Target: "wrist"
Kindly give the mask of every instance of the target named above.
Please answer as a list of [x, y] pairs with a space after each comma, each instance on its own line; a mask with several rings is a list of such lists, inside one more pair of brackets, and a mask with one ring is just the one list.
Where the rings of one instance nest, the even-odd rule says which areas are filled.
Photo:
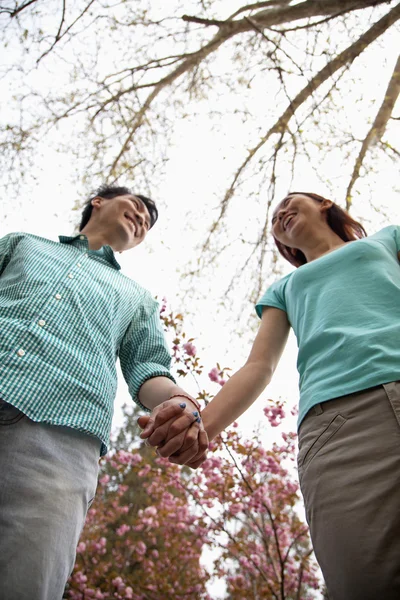
[[170, 396], [169, 400], [173, 399], [174, 398], [183, 398], [190, 401], [196, 408], [199, 412], [201, 411], [201, 407], [199, 402], [188, 395], [187, 395], [183, 393], [177, 393]]
[[211, 441], [217, 436], [219, 432], [215, 430], [215, 421], [213, 424], [213, 422], [210, 418], [206, 408], [204, 412], [202, 413], [202, 417], [203, 425], [209, 439], [209, 441]]

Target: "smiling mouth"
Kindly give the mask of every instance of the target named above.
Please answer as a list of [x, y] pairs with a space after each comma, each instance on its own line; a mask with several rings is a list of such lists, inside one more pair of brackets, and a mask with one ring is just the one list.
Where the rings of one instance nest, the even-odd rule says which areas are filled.
[[126, 212], [124, 215], [127, 220], [132, 224], [136, 232], [136, 227], [134, 219], [128, 214]]
[[295, 213], [293, 213], [285, 217], [285, 218], [283, 222], [283, 228], [285, 232], [287, 228], [290, 223], [295, 216]]

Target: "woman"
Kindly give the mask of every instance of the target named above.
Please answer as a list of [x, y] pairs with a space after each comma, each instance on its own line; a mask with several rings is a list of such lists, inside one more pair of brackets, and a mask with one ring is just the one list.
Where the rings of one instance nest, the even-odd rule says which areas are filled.
[[[332, 201], [311, 193], [291, 193], [277, 206], [272, 221], [272, 232], [279, 250], [297, 269], [271, 286], [256, 306], [261, 325], [247, 362], [224, 386], [202, 413], [204, 425], [211, 440], [252, 404], [272, 378], [292, 325], [298, 341], [298, 368], [300, 377], [299, 436], [298, 471], [315, 553], [322, 570], [331, 600], [400, 600], [400, 227], [388, 226], [369, 238], [362, 227]], [[173, 430], [175, 437], [168, 436], [169, 423], [159, 419], [150, 442], [166, 440], [159, 451], [164, 457], [176, 453], [170, 460], [182, 464], [188, 455], [176, 419]], [[197, 456], [186, 464], [197, 467], [205, 456]]]

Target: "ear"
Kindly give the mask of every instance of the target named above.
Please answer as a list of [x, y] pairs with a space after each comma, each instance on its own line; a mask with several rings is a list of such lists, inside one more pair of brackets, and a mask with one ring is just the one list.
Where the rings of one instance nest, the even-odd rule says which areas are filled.
[[326, 212], [333, 206], [333, 202], [331, 200], [325, 199], [321, 202], [320, 207], [321, 212]]
[[98, 196], [97, 196], [91, 200], [91, 204], [93, 208], [100, 208], [104, 200], [102, 197]]

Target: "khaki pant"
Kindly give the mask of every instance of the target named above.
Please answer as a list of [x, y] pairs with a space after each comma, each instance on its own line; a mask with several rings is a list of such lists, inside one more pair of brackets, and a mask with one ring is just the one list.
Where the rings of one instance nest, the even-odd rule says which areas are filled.
[[319, 404], [311, 409], [300, 426], [298, 463], [300, 483], [315, 553], [323, 573], [331, 600], [400, 600], [400, 382], [394, 382]]

